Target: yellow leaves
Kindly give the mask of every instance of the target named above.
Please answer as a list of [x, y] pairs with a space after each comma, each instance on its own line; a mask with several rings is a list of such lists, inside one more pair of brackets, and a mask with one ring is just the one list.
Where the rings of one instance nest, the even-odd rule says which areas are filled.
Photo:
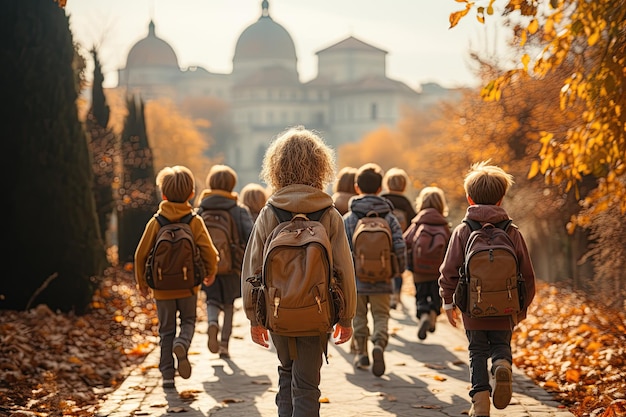
[[462, 1], [456, 0], [459, 2], [466, 3], [466, 8], [463, 10], [451, 13], [449, 17], [449, 20], [450, 24], [449, 28], [452, 28], [458, 24], [461, 19], [462, 18], [468, 14], [474, 3], [472, 2], [466, 1]]
[[529, 24], [527, 27], [527, 31], [531, 34], [533, 34], [537, 32], [539, 25], [539, 24], [537, 19], [533, 19]]
[[534, 178], [539, 172], [539, 163], [537, 160], [533, 160], [531, 164], [531, 166], [527, 175], [527, 178], [530, 179]]
[[523, 63], [524, 71], [528, 71], [528, 67], [530, 62], [530, 57], [528, 54], [524, 54], [521, 59], [522, 63]]

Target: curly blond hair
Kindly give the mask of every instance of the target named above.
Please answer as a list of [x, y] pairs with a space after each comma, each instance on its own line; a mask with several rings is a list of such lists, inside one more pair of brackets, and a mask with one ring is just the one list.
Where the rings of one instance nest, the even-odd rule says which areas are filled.
[[268, 184], [274, 191], [295, 184], [302, 184], [311, 186], [318, 189], [323, 190], [334, 180], [335, 166], [335, 152], [325, 144], [322, 138], [312, 131], [306, 129], [302, 126], [297, 126], [288, 129], [278, 136], [270, 145], [265, 154], [260, 178]]

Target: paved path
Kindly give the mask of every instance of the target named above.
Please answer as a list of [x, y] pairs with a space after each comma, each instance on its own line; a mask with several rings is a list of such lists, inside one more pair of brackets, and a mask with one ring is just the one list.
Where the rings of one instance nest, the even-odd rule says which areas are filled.
[[[386, 373], [378, 379], [368, 371], [354, 369], [348, 343], [339, 346], [329, 345], [329, 363], [322, 366], [321, 396], [328, 401], [321, 404], [321, 417], [419, 416], [424, 417], [462, 417], [470, 407], [466, 341], [464, 333], [450, 326], [444, 316], [439, 316], [436, 333], [429, 333], [426, 340], [419, 341], [416, 334], [417, 328], [413, 298], [409, 293], [403, 296], [405, 310], [392, 310], [390, 324], [390, 343], [385, 353]], [[230, 344], [231, 359], [223, 360], [207, 350], [206, 320], [199, 321], [189, 356], [193, 368], [191, 378], [186, 380], [176, 377], [176, 390], [163, 391], [158, 366], [158, 348], [148, 355], [141, 368], [135, 370], [101, 407], [98, 416], [120, 417], [133, 416], [169, 416], [268, 417], [278, 415], [274, 401], [277, 384], [277, 360], [274, 349], [265, 349], [253, 343], [249, 335], [249, 325], [237, 299], [233, 335]], [[511, 404], [504, 410], [492, 409], [492, 417], [573, 417], [572, 413], [558, 405], [546, 391], [536, 385], [519, 370], [514, 369], [514, 394]]]

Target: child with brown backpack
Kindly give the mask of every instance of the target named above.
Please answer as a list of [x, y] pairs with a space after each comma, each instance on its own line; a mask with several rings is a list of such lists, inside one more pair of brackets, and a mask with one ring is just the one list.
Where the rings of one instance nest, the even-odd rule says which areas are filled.
[[[354, 340], [356, 352], [353, 364], [358, 369], [367, 369], [370, 364], [367, 343], [370, 338], [373, 343], [371, 372], [379, 377], [385, 373], [384, 351], [388, 343], [388, 323], [390, 315], [390, 296], [392, 292], [392, 278], [405, 270], [406, 258], [405, 243], [403, 239], [401, 227], [396, 217], [392, 214], [393, 206], [388, 200], [378, 195], [382, 188], [383, 171], [377, 164], [369, 163], [360, 167], [355, 178], [355, 188], [358, 194], [350, 200], [350, 211], [344, 215], [344, 224], [354, 259], [357, 288], [357, 309], [354, 321]], [[368, 314], [370, 310], [373, 318], [373, 330], [371, 334], [368, 325]]]
[[287, 130], [271, 143], [265, 154], [261, 175], [273, 191], [257, 219], [245, 253], [242, 275], [242, 290], [245, 313], [251, 324], [251, 337], [254, 342], [267, 348], [270, 336], [279, 360], [276, 402], [279, 416], [307, 417], [320, 415], [320, 372], [327, 344], [332, 333], [336, 345], [348, 341], [352, 335], [352, 322], [356, 306], [356, 294], [353, 263], [341, 215], [333, 206], [332, 198], [324, 190], [334, 177], [334, 152], [313, 132], [300, 126]]
[[[228, 349], [232, 328], [234, 309], [234, 301], [241, 296], [240, 274], [244, 251], [253, 226], [252, 218], [247, 208], [238, 202], [238, 195], [233, 191], [237, 181], [237, 174], [232, 168], [226, 165], [214, 165], [210, 170], [206, 178], [206, 189], [202, 191], [199, 197], [196, 211], [204, 220], [214, 244], [219, 252], [220, 257], [216, 279], [214, 285], [201, 287], [206, 295], [206, 299], [208, 326], [208, 348], [213, 353], [218, 353], [221, 358], [226, 359], [231, 357]], [[217, 320], [222, 312], [222, 327]]]
[[[454, 229], [440, 272], [439, 283], [443, 306], [450, 324], [456, 327], [458, 318], [456, 307], [462, 308], [462, 319], [468, 340], [471, 387], [469, 393], [472, 402], [469, 417], [486, 417], [490, 415], [491, 396], [496, 409], [505, 409], [512, 397], [512, 353], [511, 346], [512, 332], [518, 322], [526, 317], [527, 310], [535, 294], [535, 277], [532, 263], [524, 239], [517, 226], [511, 224], [508, 214], [501, 206], [503, 199], [513, 182], [513, 177], [500, 168], [485, 161], [473, 165], [464, 180], [464, 188], [469, 205], [463, 222]], [[496, 241], [505, 243], [490, 247], [492, 238], [498, 236]], [[475, 270], [465, 262], [473, 263], [473, 257], [477, 261]], [[483, 248], [474, 248], [473, 241], [482, 244]], [[500, 309], [500, 302], [507, 306]]]
[[[135, 253], [135, 277], [139, 291], [145, 297], [149, 296], [151, 291], [155, 300], [159, 325], [160, 351], [159, 369], [163, 379], [163, 388], [168, 389], [175, 388], [175, 370], [184, 380], [191, 376], [191, 366], [187, 354], [195, 331], [197, 300], [197, 296], [201, 281], [206, 287], [213, 284], [217, 270], [218, 255], [202, 219], [193, 213], [193, 208], [189, 202], [194, 196], [194, 177], [190, 170], [184, 166], [164, 167], [156, 176], [156, 185], [161, 190], [163, 199], [155, 216], [148, 221]], [[175, 226], [168, 235], [190, 235], [191, 239], [180, 239], [169, 247], [164, 239], [164, 244], [155, 245], [159, 240], [160, 231], [171, 226]], [[173, 354], [178, 360], [175, 368]], [[177, 335], [177, 321], [181, 325]]]

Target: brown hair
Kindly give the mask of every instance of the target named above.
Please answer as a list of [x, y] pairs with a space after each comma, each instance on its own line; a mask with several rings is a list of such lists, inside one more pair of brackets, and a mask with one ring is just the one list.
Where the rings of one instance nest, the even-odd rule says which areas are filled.
[[443, 190], [437, 187], [432, 186], [430, 187], [426, 187], [421, 190], [417, 198], [415, 203], [416, 211], [418, 212], [424, 209], [431, 208], [435, 209], [444, 216], [444, 217], [448, 215], [448, 207]]
[[334, 192], [345, 192], [353, 194], [357, 194], [354, 187], [357, 168], [351, 167], [343, 167], [339, 172], [335, 183], [333, 189]]
[[258, 214], [266, 203], [267, 199], [267, 194], [265, 188], [259, 184], [255, 183], [249, 183], [243, 187], [240, 193], [240, 197], [242, 204], [248, 207], [251, 213], [255, 216]]
[[265, 154], [260, 177], [274, 190], [278, 190], [292, 184], [304, 184], [322, 190], [333, 181], [335, 168], [334, 159], [334, 151], [324, 143], [321, 137], [302, 126], [297, 126], [286, 130], [271, 143]]
[[374, 194], [381, 188], [384, 172], [380, 166], [374, 163], [366, 163], [359, 168], [356, 175], [355, 181], [362, 193], [369, 194]]
[[237, 174], [232, 168], [226, 165], [213, 165], [206, 178], [205, 184], [208, 189], [215, 190], [220, 190], [232, 192], [237, 182]]
[[389, 170], [385, 175], [383, 179], [383, 187], [390, 191], [397, 192], [404, 192], [406, 188], [409, 181], [409, 178], [407, 174], [404, 170], [400, 168], [394, 167]]
[[472, 165], [464, 180], [464, 188], [467, 195], [472, 199], [475, 204], [494, 205], [498, 203], [504, 197], [510, 186], [514, 183], [513, 176], [507, 173], [501, 168], [495, 165], [491, 165], [489, 160], [476, 163]]
[[163, 168], [156, 176], [156, 184], [168, 201], [181, 203], [186, 202], [192, 197], [195, 189], [195, 181], [192, 173], [187, 167], [178, 165], [176, 166]]

